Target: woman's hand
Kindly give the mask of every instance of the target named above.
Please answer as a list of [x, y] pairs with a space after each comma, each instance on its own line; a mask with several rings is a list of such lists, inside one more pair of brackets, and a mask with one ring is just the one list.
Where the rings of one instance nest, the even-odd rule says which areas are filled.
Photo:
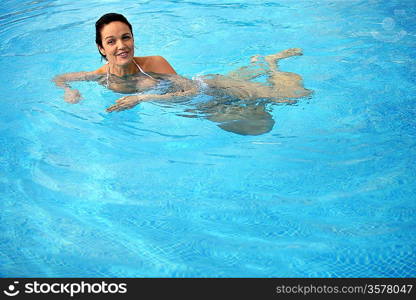
[[82, 97], [79, 91], [75, 89], [66, 89], [65, 92], [64, 96], [64, 100], [69, 103], [73, 103], [74, 104], [79, 102], [82, 98]]
[[126, 96], [116, 100], [116, 104], [115, 104], [111, 106], [106, 109], [107, 112], [120, 111], [132, 108], [133, 107], [139, 103], [145, 101], [148, 97], [150, 95], [129, 95], [131, 96]]

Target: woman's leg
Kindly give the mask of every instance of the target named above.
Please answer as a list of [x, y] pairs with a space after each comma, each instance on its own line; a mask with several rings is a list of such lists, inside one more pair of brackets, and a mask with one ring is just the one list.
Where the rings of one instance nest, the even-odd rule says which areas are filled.
[[[274, 98], [277, 96], [291, 98], [297, 98], [309, 95], [312, 92], [303, 88], [302, 77], [295, 73], [279, 71], [277, 64], [278, 60], [294, 56], [302, 55], [302, 50], [299, 48], [292, 48], [270, 55], [264, 56], [256, 55], [251, 58], [250, 65], [242, 67], [227, 74], [222, 80], [233, 82], [239, 81], [241, 89], [249, 94], [258, 95], [258, 97], [267, 97]], [[266, 90], [260, 87], [258, 82], [255, 86], [249, 81], [263, 75], [266, 75], [269, 86], [272, 89]], [[229, 82], [223, 82], [224, 85]]]
[[226, 131], [227, 131], [242, 135], [259, 135], [271, 131], [275, 123], [272, 116], [266, 109], [264, 104], [242, 105], [235, 103], [226, 104], [220, 101], [214, 106], [202, 108], [199, 109], [199, 114], [203, 114], [205, 118], [216, 123], [221, 128]]
[[293, 56], [302, 55], [302, 50], [299, 48], [292, 48], [280, 52], [275, 54], [265, 56], [257, 55], [250, 57], [250, 65], [241, 67], [228, 73], [226, 76], [234, 79], [249, 80], [254, 79], [262, 75], [266, 75], [274, 72], [278, 72], [276, 62], [281, 59]]
[[286, 58], [293, 56], [298, 56], [302, 55], [302, 49], [298, 48], [292, 48], [281, 51], [275, 54], [265, 56], [265, 58], [264, 58], [267, 63], [270, 70], [274, 72], [279, 72], [277, 69], [277, 61], [281, 59]]
[[226, 107], [222, 113], [214, 112], [213, 114], [207, 115], [207, 119], [216, 122], [221, 129], [241, 135], [258, 135], [266, 133], [272, 130], [275, 123], [271, 114], [267, 112], [264, 104], [259, 105], [240, 107], [242, 106], [233, 106], [233, 105]]
[[289, 72], [283, 72], [278, 70], [278, 60], [286, 58], [293, 56], [298, 56], [302, 55], [302, 50], [299, 48], [292, 48], [280, 52], [276, 54], [266, 56], [265, 60], [267, 63], [270, 70], [268, 74], [268, 81], [276, 92], [280, 95], [291, 98], [296, 98], [303, 97], [308, 95], [312, 92], [304, 88], [303, 85], [303, 81], [301, 76], [297, 74]]
[[228, 73], [226, 77], [236, 80], [241, 80], [248, 81], [256, 78], [263, 75], [266, 75], [269, 70], [268, 64], [264, 61], [264, 57], [259, 55], [255, 55], [250, 58], [250, 63], [248, 66], [244, 66], [237, 69]]

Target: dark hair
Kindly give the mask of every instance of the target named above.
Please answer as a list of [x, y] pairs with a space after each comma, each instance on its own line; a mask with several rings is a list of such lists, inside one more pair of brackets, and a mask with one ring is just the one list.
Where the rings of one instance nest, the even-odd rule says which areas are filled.
[[[96, 37], [95, 41], [98, 46], [103, 47], [102, 42], [101, 30], [102, 30], [104, 26], [110, 23], [115, 21], [119, 21], [124, 23], [129, 27], [132, 34], [133, 36], [133, 32], [131, 24], [128, 21], [123, 15], [115, 13], [109, 13], [104, 15], [98, 19], [95, 25], [96, 31]], [[107, 60], [106, 56], [104, 55], [99, 51], [100, 55], [105, 59]]]

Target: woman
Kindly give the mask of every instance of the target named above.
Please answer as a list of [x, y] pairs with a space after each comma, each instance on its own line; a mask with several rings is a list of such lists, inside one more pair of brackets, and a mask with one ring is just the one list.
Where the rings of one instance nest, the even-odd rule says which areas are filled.
[[[94, 80], [117, 92], [136, 95], [128, 95], [117, 100], [115, 104], [106, 109], [110, 112], [124, 110], [132, 107], [143, 101], [158, 100], [167, 100], [176, 97], [184, 97], [196, 95], [202, 90], [206, 93], [217, 97], [230, 97], [250, 101], [264, 98], [276, 102], [290, 102], [289, 98], [299, 98], [310, 94], [309, 90], [303, 88], [302, 79], [298, 74], [277, 71], [276, 61], [283, 58], [296, 55], [301, 55], [301, 50], [296, 48], [286, 50], [276, 54], [263, 57], [257, 56], [253, 57], [249, 66], [241, 68], [226, 75], [208, 75], [201, 77], [197, 80], [191, 80], [178, 75], [166, 59], [160, 56], [134, 57], [134, 39], [132, 26], [122, 14], [110, 13], [101, 17], [96, 23], [96, 42], [98, 50], [107, 63], [95, 71], [62, 74], [54, 78], [55, 84], [65, 90], [64, 98], [66, 102], [77, 103], [82, 99], [79, 91], [70, 87], [69, 82], [73, 81]], [[255, 111], [264, 113], [259, 120], [272, 120], [267, 122], [266, 129], [260, 129], [261, 133], [269, 131], [273, 126], [274, 122], [264, 110], [264, 105], [258, 106], [254, 110], [230, 105], [225, 106], [222, 102], [214, 101], [215, 105], [210, 104], [199, 106], [195, 111], [208, 111], [208, 119], [219, 122], [225, 122], [236, 119], [244, 120], [251, 115], [256, 115]], [[158, 87], [165, 82], [169, 83], [168, 89], [160, 94], [134, 94]], [[249, 81], [262, 75], [268, 75], [268, 84]]]

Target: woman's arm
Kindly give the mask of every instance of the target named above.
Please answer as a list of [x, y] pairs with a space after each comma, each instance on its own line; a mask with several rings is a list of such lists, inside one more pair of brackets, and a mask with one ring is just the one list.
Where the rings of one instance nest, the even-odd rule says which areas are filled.
[[175, 97], [183, 97], [196, 95], [198, 92], [198, 85], [193, 81], [189, 79], [179, 76], [174, 75], [169, 78], [173, 84], [177, 87], [178, 91], [164, 94], [148, 94], [134, 95], [126, 96], [116, 100], [116, 104], [111, 106], [106, 109], [107, 112], [120, 111], [132, 108], [133, 107], [141, 102], [156, 100], [169, 100]]
[[78, 90], [76, 89], [72, 89], [68, 82], [79, 81], [87, 81], [92, 80], [97, 78], [96, 70], [92, 72], [79, 72], [69, 73], [58, 75], [52, 79], [54, 81], [55, 85], [63, 89], [64, 89], [64, 98], [66, 102], [73, 103], [78, 103], [82, 98]]

